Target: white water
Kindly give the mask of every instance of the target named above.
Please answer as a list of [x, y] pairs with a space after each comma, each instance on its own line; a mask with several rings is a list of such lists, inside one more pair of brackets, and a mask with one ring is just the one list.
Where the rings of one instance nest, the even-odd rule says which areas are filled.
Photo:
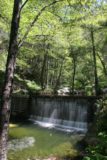
[[49, 129], [54, 128], [58, 130], [69, 132], [73, 132], [86, 133], [87, 131], [87, 108], [88, 106], [86, 102], [82, 100], [68, 101], [62, 101], [58, 99], [51, 100], [47, 98], [45, 100], [42, 98], [40, 99], [38, 99], [35, 101], [34, 102], [32, 110], [32, 114], [30, 118], [34, 123], [42, 127], [49, 128]]

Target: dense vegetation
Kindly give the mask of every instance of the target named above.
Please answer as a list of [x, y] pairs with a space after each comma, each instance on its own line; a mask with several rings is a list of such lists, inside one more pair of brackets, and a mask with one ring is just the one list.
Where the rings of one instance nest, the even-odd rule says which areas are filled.
[[[98, 90], [106, 88], [106, 73], [107, 75], [106, 66], [106, 29], [107, 31], [106, 22], [106, 9], [107, 5], [105, 1], [89, 1], [85, 3], [85, 1], [76, 1], [60, 1], [54, 4], [53, 5], [51, 1], [43, 2], [28, 1], [28, 2], [24, 7], [21, 14], [21, 22], [19, 32], [19, 37], [20, 49], [17, 60], [14, 87], [14, 91], [17, 92], [21, 91], [23, 89], [36, 89], [56, 90], [62, 87], [69, 87], [72, 91], [75, 89], [84, 90], [87, 95], [95, 94], [95, 89]], [[2, 83], [2, 79], [5, 68], [5, 63], [7, 55], [8, 44], [13, 2], [1, 1], [0, 32], [1, 37], [0, 40], [0, 54], [1, 52], [0, 61], [0, 66], [1, 78], [0, 83]], [[44, 7], [46, 7], [41, 13], [37, 19], [37, 20], [31, 27], [30, 24]], [[29, 29], [29, 33], [27, 36], [25, 35], [28, 31]]]
[[[105, 94], [107, 90], [107, 62], [106, 64], [107, 56], [106, 54], [107, 50], [107, 6], [107, 2], [104, 0], [64, 0], [54, 1], [50, 0], [44, 1], [39, 1], [29, 0], [22, 8], [21, 13], [20, 26], [18, 36], [18, 42], [19, 52], [17, 58], [13, 90], [14, 93], [24, 93], [35, 92], [38, 90], [45, 90], [50, 93], [55, 93], [59, 88], [68, 87], [73, 95], [75, 90], [81, 90], [81, 93], [88, 95], [104, 95], [103, 100], [103, 106], [101, 102], [98, 102], [99, 114], [98, 112], [96, 116], [96, 120], [95, 124], [97, 124], [96, 133], [101, 140], [101, 145], [97, 144], [95, 149], [89, 147], [89, 154], [91, 158], [87, 155], [86, 159], [90, 159], [94, 160], [101, 159], [107, 158], [107, 149], [105, 149], [107, 142], [107, 127], [106, 123], [107, 111], [107, 106]], [[10, 27], [13, 7], [13, 1], [0, 0], [0, 45], [0, 83], [1, 89], [4, 79], [5, 69], [6, 63], [9, 40]], [[104, 158], [100, 155], [104, 155]]]

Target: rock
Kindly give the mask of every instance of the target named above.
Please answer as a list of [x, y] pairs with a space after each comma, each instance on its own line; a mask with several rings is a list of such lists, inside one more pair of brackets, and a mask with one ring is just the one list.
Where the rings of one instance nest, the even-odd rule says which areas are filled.
[[8, 142], [8, 150], [15, 150], [13, 151], [21, 150], [25, 148], [32, 147], [33, 146], [35, 142], [35, 138], [33, 137], [25, 137], [21, 139], [14, 139]]

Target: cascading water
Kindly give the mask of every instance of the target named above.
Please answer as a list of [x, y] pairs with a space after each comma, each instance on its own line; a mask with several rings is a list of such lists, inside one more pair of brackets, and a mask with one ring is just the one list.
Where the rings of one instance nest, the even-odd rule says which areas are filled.
[[68, 132], [72, 132], [76, 131], [77, 132], [81, 132], [86, 133], [87, 131], [87, 119], [89, 103], [86, 99], [81, 99], [83, 98], [78, 99], [74, 99], [59, 97], [49, 98], [51, 97], [36, 97], [38, 98], [33, 98], [31, 111], [31, 115], [30, 120], [34, 121], [34, 123], [39, 125], [43, 127], [51, 128], [55, 128], [55, 129]]

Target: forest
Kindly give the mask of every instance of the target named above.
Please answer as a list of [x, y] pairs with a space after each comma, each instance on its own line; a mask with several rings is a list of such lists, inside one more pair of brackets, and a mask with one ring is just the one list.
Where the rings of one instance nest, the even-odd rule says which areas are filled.
[[[49, 0], [45, 1], [41, 0], [0, 0], [0, 80], [0, 160], [28, 160], [45, 159], [46, 155], [48, 160], [70, 160], [106, 160], [107, 158], [107, 0]], [[61, 97], [61, 101], [65, 103], [72, 103], [75, 107], [81, 100], [83, 105], [85, 103], [81, 99], [79, 102], [78, 98], [87, 100], [89, 97], [90, 106], [88, 100], [86, 105], [97, 108], [92, 110], [94, 116], [93, 121], [90, 126], [88, 124], [88, 131], [81, 140], [76, 137], [77, 141], [76, 147], [72, 149], [68, 144], [66, 145], [66, 140], [70, 142], [71, 134], [67, 137], [61, 133], [62, 139], [60, 139], [65, 145], [61, 148], [65, 155], [60, 154], [56, 152], [52, 152], [53, 156], [49, 159], [51, 152], [48, 155], [43, 153], [41, 159], [39, 153], [36, 154], [35, 148], [25, 150], [25, 156], [23, 151], [17, 151], [17, 157], [15, 152], [8, 150], [7, 144], [9, 139], [22, 138], [24, 134], [32, 129], [30, 134], [41, 139], [40, 134], [48, 134], [48, 130], [45, 130], [46, 133], [41, 133], [42, 129], [37, 127], [35, 130], [36, 134], [32, 131], [35, 127], [31, 126], [27, 128], [19, 125], [25, 121], [21, 118], [22, 122], [15, 122], [11, 122], [11, 101], [12, 97], [32, 97], [36, 96]], [[77, 102], [67, 102], [66, 97], [77, 98]], [[59, 132], [54, 131], [52, 139], [49, 140], [54, 142], [54, 137], [60, 137]], [[59, 103], [59, 101], [53, 98], [51, 102]], [[48, 106], [47, 98], [43, 103], [44, 109], [46, 102]], [[44, 143], [39, 146], [42, 153], [42, 146], [47, 144]], [[71, 154], [71, 150], [76, 150], [73, 156]], [[20, 137], [18, 132], [25, 132]], [[56, 116], [56, 110], [54, 110], [53, 114], [49, 113]], [[82, 110], [77, 112], [83, 114], [84, 110]], [[31, 108], [27, 112], [31, 115]], [[69, 154], [64, 152], [68, 148]], [[73, 136], [77, 136], [77, 134], [73, 132]], [[22, 109], [25, 104], [22, 104]], [[47, 150], [50, 148], [47, 145]], [[58, 152], [60, 148], [57, 147]], [[17, 126], [19, 126], [19, 131], [18, 130]], [[51, 135], [50, 130], [49, 133]]]

